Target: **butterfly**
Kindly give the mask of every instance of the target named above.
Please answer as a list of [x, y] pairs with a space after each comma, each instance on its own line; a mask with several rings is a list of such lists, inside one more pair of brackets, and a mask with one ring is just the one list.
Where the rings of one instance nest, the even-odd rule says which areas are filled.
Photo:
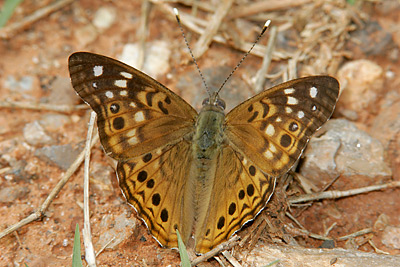
[[225, 115], [225, 103], [217, 93], [210, 94], [199, 113], [183, 99], [149, 76], [117, 60], [104, 56], [86, 52], [76, 52], [69, 57], [69, 71], [73, 87], [78, 94], [96, 113], [100, 139], [106, 154], [118, 161], [116, 172], [123, 194], [145, 223], [156, 240], [164, 247], [177, 247], [177, 228], [186, 244], [193, 243], [194, 250], [199, 253], [205, 253], [230, 237], [263, 209], [273, 193], [276, 179], [286, 173], [300, 157], [311, 135], [329, 119], [335, 107], [339, 93], [339, 83], [335, 78], [328, 76], [313, 76], [292, 80], [278, 85], [262, 92], [243, 102]]

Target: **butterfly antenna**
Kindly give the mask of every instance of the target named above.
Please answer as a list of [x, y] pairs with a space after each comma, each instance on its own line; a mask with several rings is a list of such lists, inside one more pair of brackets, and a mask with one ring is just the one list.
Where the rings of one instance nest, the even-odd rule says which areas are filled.
[[245, 54], [236, 66], [231, 72], [222, 84], [218, 90], [216, 94], [217, 96], [221, 90], [227, 82], [231, 77], [236, 70], [237, 70], [244, 60], [247, 57], [258, 42], [269, 26], [271, 22], [271, 20], [267, 20], [264, 25], [262, 30], [249, 50]]
[[181, 31], [183, 37], [186, 45], [192, 58], [195, 65], [198, 71], [206, 90], [210, 97], [211, 97], [211, 92], [208, 87], [204, 77], [193, 54], [188, 42], [184, 33], [184, 31], [180, 21], [180, 18], [179, 13], [177, 8], [174, 8], [174, 10], [175, 16]]

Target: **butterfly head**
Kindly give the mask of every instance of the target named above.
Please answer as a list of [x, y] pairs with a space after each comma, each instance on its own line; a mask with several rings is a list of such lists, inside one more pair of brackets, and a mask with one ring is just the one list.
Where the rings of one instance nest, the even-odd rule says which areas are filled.
[[226, 106], [225, 101], [223, 100], [219, 97], [217, 92], [211, 94], [211, 96], [203, 100], [202, 105], [203, 107], [208, 106], [214, 106], [219, 108], [223, 111], [225, 110]]

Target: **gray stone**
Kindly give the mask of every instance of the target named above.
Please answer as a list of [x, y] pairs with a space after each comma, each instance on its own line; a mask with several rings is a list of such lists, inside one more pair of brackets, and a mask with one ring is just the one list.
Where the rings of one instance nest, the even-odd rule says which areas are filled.
[[314, 182], [316, 186], [321, 186], [330, 181], [339, 174], [347, 176], [357, 175], [361, 175], [372, 178], [378, 176], [390, 176], [392, 172], [384, 160], [384, 149], [380, 141], [372, 137], [365, 132], [358, 129], [354, 123], [341, 119], [335, 119], [327, 122], [317, 133], [311, 140], [303, 156], [304, 158], [300, 169], [300, 173]]
[[338, 72], [338, 77], [341, 87], [341, 93], [340, 100], [338, 103], [339, 110], [343, 109], [356, 111], [360, 115], [363, 113], [369, 112], [367, 108], [377, 101], [378, 94], [382, 91], [384, 80], [384, 73], [382, 68], [374, 62], [367, 60], [356, 60], [345, 64]]
[[16, 201], [14, 200], [20, 199], [27, 195], [30, 191], [28, 187], [27, 187], [15, 185], [14, 186], [2, 187], [0, 190], [0, 203], [10, 203]]
[[5, 88], [15, 91], [19, 91], [19, 92], [23, 91], [24, 92], [31, 91], [33, 87], [34, 81], [34, 77], [30, 76], [22, 76], [18, 81], [14, 76], [10, 75], [6, 77], [5, 85], [4, 83]]
[[382, 239], [382, 243], [389, 248], [396, 249], [400, 249], [400, 227], [387, 226], [383, 231]]
[[105, 232], [101, 233], [99, 240], [96, 245], [96, 247], [102, 247], [113, 239], [114, 239], [106, 248], [114, 249], [122, 242], [132, 235], [139, 221], [133, 217], [128, 218], [126, 213], [123, 213], [114, 218], [114, 215], [108, 214], [104, 215], [100, 223], [100, 229], [107, 229]]
[[397, 134], [400, 132], [400, 98], [399, 93], [395, 92], [391, 92], [384, 98], [383, 105], [381, 110], [374, 120], [370, 131], [371, 135], [379, 139], [384, 145], [386, 147], [389, 145], [390, 141], [395, 139]]
[[69, 144], [66, 145], [52, 146], [50, 146], [44, 147], [35, 151], [35, 156], [36, 156], [52, 164], [54, 164], [58, 166], [63, 170], [67, 170], [70, 166], [75, 160], [82, 150], [82, 148], [74, 148]]
[[48, 135], [46, 133], [44, 129], [40, 124], [38, 121], [34, 121], [34, 122], [26, 124], [23, 130], [23, 135], [28, 144], [35, 146], [47, 145], [53, 143], [53, 139]]
[[40, 122], [40, 125], [44, 127], [47, 131], [54, 131], [59, 130], [65, 125], [71, 121], [70, 118], [70, 116], [59, 114], [47, 114], [43, 115], [39, 122]]
[[79, 97], [75, 92], [72, 87], [70, 78], [57, 76], [55, 80], [51, 83], [50, 90], [51, 88], [51, 92], [47, 100], [48, 103], [53, 104], [70, 105], [74, 105], [78, 102], [80, 98]]
[[98, 195], [100, 195], [100, 203], [103, 203], [108, 201], [108, 197], [114, 194], [115, 194], [112, 187], [112, 183], [111, 179], [116, 177], [115, 176], [115, 172], [110, 166], [99, 163], [93, 162], [90, 167], [91, 185], [92, 188], [93, 186], [94, 192]]

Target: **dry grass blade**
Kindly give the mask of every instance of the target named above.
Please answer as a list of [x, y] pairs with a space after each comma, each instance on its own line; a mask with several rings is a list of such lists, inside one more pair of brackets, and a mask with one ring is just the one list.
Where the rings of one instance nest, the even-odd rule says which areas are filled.
[[194, 48], [193, 50], [195, 58], [200, 58], [208, 48], [217, 32], [222, 22], [222, 21], [227, 14], [231, 7], [233, 2], [233, 0], [225, 0], [220, 3], [205, 30], [203, 34], [201, 35]]
[[65, 105], [58, 105], [42, 103], [36, 103], [22, 102], [12, 101], [6, 100], [8, 101], [0, 101], [0, 108], [12, 108], [27, 109], [43, 111], [51, 111], [65, 113], [70, 113], [74, 111], [86, 109], [90, 108], [85, 104], [73, 106]]
[[298, 197], [292, 197], [288, 199], [289, 203], [291, 204], [304, 202], [325, 199], [334, 199], [346, 197], [364, 193], [380, 190], [392, 188], [396, 188], [400, 187], [400, 181], [395, 181], [393, 182], [381, 185], [375, 185], [361, 188], [344, 191], [327, 191], [318, 193], [308, 194], [303, 195]]
[[270, 35], [267, 46], [265, 55], [263, 59], [262, 65], [256, 75], [255, 88], [255, 92], [258, 93], [262, 91], [264, 86], [265, 80], [265, 75], [268, 70], [269, 67], [272, 59], [272, 54], [274, 47], [277, 34], [277, 27], [273, 26], [270, 31]]
[[85, 258], [88, 266], [92, 267], [96, 267], [96, 258], [93, 246], [91, 234], [90, 220], [89, 203], [89, 172], [91, 149], [91, 142], [95, 123], [96, 119], [96, 113], [92, 111], [89, 123], [88, 128], [86, 143], [85, 150], [84, 179], [84, 219], [83, 238], [85, 250]]
[[374, 232], [372, 228], [366, 228], [368, 229], [364, 229], [348, 235], [344, 236], [338, 238], [337, 240], [342, 241], [346, 240], [359, 236], [363, 235]]
[[[198, 18], [193, 18], [190, 14], [180, 13], [181, 21], [182, 25], [188, 28], [192, 31], [200, 35], [204, 34], [205, 30], [201, 25], [207, 25], [207, 22]], [[216, 34], [212, 39], [214, 42], [226, 45], [233, 48], [243, 52], [249, 51], [253, 43], [243, 42], [239, 46], [234, 43], [228, 43], [226, 39], [220, 35]], [[266, 48], [265, 46], [257, 44], [251, 52], [250, 54], [260, 57], [264, 57]], [[173, 9], [169, 6], [165, 4], [157, 4], [158, 7], [166, 14], [171, 17], [175, 15]], [[273, 60], [277, 59], [274, 52]]]
[[192, 266], [194, 266], [202, 262], [206, 261], [211, 258], [217, 255], [223, 251], [227, 250], [237, 245], [238, 244], [239, 236], [235, 235], [233, 237], [226, 242], [223, 243], [219, 245], [210, 251], [196, 258], [191, 262]]
[[272, 11], [282, 9], [287, 9], [293, 7], [300, 6], [313, 1], [311, 0], [272, 0], [268, 1], [261, 1], [248, 4], [241, 5], [236, 7], [231, 13], [230, 18], [237, 18], [242, 17], [249, 16], [263, 12]]
[[241, 267], [242, 265], [236, 260], [238, 259], [235, 259], [229, 251], [223, 251], [222, 254], [232, 265], [232, 266], [237, 267]]
[[138, 61], [137, 61], [135, 65], [139, 70], [143, 67], [145, 56], [145, 44], [147, 37], [149, 33], [149, 17], [152, 7], [152, 3], [147, 0], [146, 0], [142, 2], [141, 16], [140, 21], [140, 27], [138, 31], [137, 30], [137, 34], [139, 41]]

